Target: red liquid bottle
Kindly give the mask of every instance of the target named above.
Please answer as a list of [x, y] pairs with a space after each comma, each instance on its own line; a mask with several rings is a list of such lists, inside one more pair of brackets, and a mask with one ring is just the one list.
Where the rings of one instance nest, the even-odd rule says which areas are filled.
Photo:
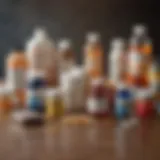
[[153, 101], [151, 92], [149, 90], [145, 89], [146, 90], [141, 90], [136, 93], [137, 96], [136, 99], [135, 105], [136, 109], [136, 113], [138, 117], [143, 118], [149, 118], [153, 116], [154, 114], [154, 103]]
[[92, 80], [91, 89], [91, 91], [88, 99], [87, 108], [88, 112], [92, 115], [96, 117], [105, 117], [107, 116], [109, 112], [108, 107], [108, 102], [106, 96], [106, 88], [104, 84], [104, 80], [100, 78]]

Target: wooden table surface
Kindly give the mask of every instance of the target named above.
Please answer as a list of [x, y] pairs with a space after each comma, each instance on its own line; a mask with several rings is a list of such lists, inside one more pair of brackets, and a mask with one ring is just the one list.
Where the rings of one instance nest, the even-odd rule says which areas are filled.
[[105, 120], [100, 120], [88, 125], [69, 125], [57, 123], [43, 126], [39, 127], [31, 127], [27, 128], [20, 125], [16, 123], [11, 120], [5, 120], [0, 123], [0, 160], [90, 160], [155, 160], [160, 160], [160, 120], [157, 119], [147, 120], [131, 127], [127, 127], [121, 126], [114, 120], [107, 119]]

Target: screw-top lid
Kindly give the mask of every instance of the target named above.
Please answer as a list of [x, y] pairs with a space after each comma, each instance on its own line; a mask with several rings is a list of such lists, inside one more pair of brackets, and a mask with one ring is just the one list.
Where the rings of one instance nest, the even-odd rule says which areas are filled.
[[111, 43], [111, 47], [114, 49], [124, 49], [125, 45], [125, 43], [123, 39], [121, 38], [117, 38], [113, 39]]
[[47, 30], [45, 30], [42, 28], [36, 28], [34, 31], [33, 36], [39, 39], [43, 39], [47, 37], [48, 37], [48, 35], [46, 31]]
[[132, 31], [135, 36], [143, 36], [147, 34], [147, 27], [145, 25], [141, 24], [135, 24], [137, 25], [133, 26]]
[[90, 32], [92, 33], [88, 33], [86, 37], [87, 41], [90, 43], [96, 43], [101, 41], [101, 37], [99, 33], [95, 32]]
[[70, 39], [62, 39], [64, 40], [60, 40], [60, 42], [58, 44], [58, 49], [59, 51], [63, 51], [68, 50], [72, 48], [72, 43]]

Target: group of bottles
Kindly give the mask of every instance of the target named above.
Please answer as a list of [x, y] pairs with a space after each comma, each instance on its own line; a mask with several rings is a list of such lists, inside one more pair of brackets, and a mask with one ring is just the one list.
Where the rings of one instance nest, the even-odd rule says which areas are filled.
[[[131, 116], [136, 115], [142, 117], [153, 116], [156, 107], [157, 112], [159, 112], [160, 94], [159, 85], [160, 87], [160, 76], [159, 78], [160, 69], [158, 65], [155, 61], [153, 55], [153, 48], [151, 40], [148, 35], [148, 32], [146, 27], [142, 25], [137, 25], [133, 27], [133, 28], [131, 37], [128, 44], [125, 43], [124, 39], [120, 38], [114, 39], [111, 43], [111, 48], [108, 57], [107, 70], [108, 68], [108, 77], [107, 86], [104, 86], [104, 82], [101, 81], [104, 76], [103, 65], [103, 57], [104, 59], [103, 51], [99, 35], [93, 35], [93, 34], [88, 37], [88, 41], [90, 45], [87, 46], [85, 58], [85, 65], [87, 69], [89, 77], [92, 79], [93, 83], [91, 87], [90, 97], [88, 101], [88, 110], [92, 113], [98, 115], [104, 113], [109, 113], [114, 109], [110, 107], [114, 107], [115, 113], [118, 118], [122, 118], [130, 115]], [[110, 93], [108, 95], [107, 92], [109, 89]], [[97, 89], [92, 89], [96, 86]]]
[[[139, 115], [145, 114], [145, 108], [147, 115], [152, 105], [151, 100], [155, 102], [158, 107], [160, 102], [159, 83], [159, 69], [156, 63], [154, 62], [152, 44], [145, 26], [141, 25], [136, 25], [133, 29], [132, 35], [127, 46], [125, 42], [122, 38], [117, 38], [112, 41], [107, 63], [104, 62], [104, 51], [100, 35], [97, 33], [91, 33], [87, 35], [84, 47], [84, 64], [81, 66], [76, 66], [75, 55], [71, 41], [67, 39], [63, 40], [56, 46], [54, 42], [43, 29], [37, 29], [34, 33], [31, 39], [27, 42], [25, 51], [18, 49], [10, 53], [7, 58], [6, 73], [6, 86], [11, 90], [10, 94], [13, 100], [13, 105], [17, 107], [27, 106], [29, 110], [39, 112], [45, 112], [46, 107], [49, 116], [54, 115], [56, 110], [52, 109], [58, 106], [57, 115], [64, 110], [59, 108], [65, 108], [68, 110], [83, 110], [86, 108], [87, 112], [96, 115], [105, 115], [113, 112], [114, 108], [118, 117], [123, 117], [131, 112], [131, 103], [134, 100]], [[3, 88], [0, 93], [0, 105], [3, 98], [2, 97], [6, 97], [6, 93]], [[108, 73], [105, 74], [104, 69], [104, 64], [107, 64]], [[55, 100], [63, 101], [63, 105]]]

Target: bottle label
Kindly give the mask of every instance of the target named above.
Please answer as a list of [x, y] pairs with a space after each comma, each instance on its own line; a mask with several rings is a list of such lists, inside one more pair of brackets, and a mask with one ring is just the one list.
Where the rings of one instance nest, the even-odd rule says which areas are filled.
[[108, 107], [107, 100], [103, 98], [104, 99], [100, 99], [90, 98], [88, 101], [87, 107], [88, 105], [88, 111], [91, 113], [103, 113], [107, 111], [108, 111]]
[[27, 88], [26, 87], [26, 83], [27, 85], [26, 78], [26, 71], [22, 69], [9, 69], [7, 72], [7, 81], [8, 85], [14, 88], [15, 89]]

